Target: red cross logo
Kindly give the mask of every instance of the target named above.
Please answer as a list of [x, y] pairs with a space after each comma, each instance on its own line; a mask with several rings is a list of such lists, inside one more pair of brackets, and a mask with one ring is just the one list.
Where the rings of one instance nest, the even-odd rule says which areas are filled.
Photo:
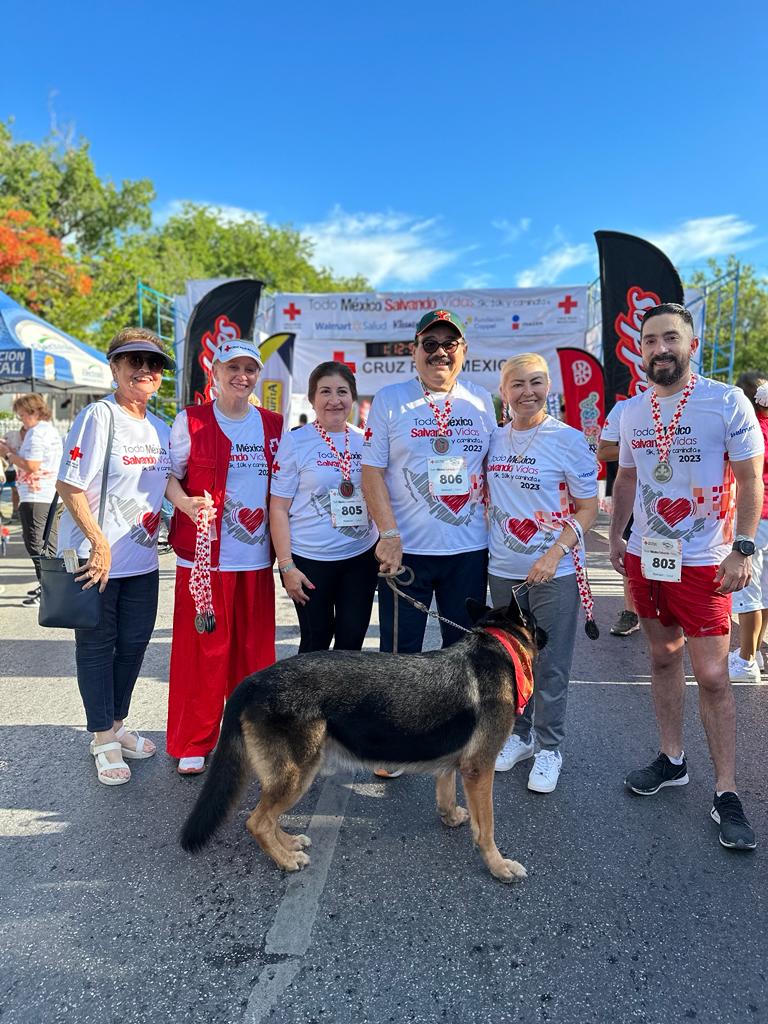
[[563, 298], [565, 299], [558, 304], [558, 308], [562, 308], [566, 315], [570, 314], [573, 308], [577, 307], [579, 303], [568, 294]]
[[227, 352], [231, 350], [231, 346], [227, 345], [228, 346], [225, 346], [223, 351], [226, 352]]
[[69, 451], [71, 461], [75, 461], [82, 457], [83, 453], [78, 446]]
[[292, 300], [287, 308], [283, 309], [283, 314], [289, 317], [290, 321], [293, 322], [295, 318], [301, 314], [301, 309], [296, 307]]
[[277, 460], [273, 461], [273, 465], [272, 469], [273, 473], [276, 473], [280, 471], [280, 466]]
[[372, 429], [369, 427], [367, 427], [364, 434], [364, 439], [366, 442], [370, 440], [372, 436]]
[[352, 373], [356, 373], [356, 364], [353, 362], [344, 360], [344, 351], [340, 351], [338, 352], [334, 352], [332, 356], [333, 360], [337, 361], [342, 363], [348, 367]]

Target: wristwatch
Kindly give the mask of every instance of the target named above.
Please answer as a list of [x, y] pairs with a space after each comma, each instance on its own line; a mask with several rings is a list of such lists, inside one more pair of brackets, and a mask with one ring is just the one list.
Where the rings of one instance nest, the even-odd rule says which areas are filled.
[[753, 555], [755, 551], [755, 544], [753, 539], [743, 535], [737, 535], [732, 546], [732, 550], [744, 556], [748, 557]]

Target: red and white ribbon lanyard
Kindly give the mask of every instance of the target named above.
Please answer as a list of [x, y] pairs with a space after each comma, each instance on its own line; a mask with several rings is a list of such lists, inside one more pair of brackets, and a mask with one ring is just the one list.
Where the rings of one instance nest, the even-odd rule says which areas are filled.
[[419, 382], [421, 386], [424, 397], [432, 412], [440, 435], [447, 435], [452, 408], [450, 394], [446, 399], [442, 409], [433, 401], [430, 393], [419, 376]]
[[576, 535], [578, 544], [570, 549], [573, 560], [580, 600], [586, 617], [585, 630], [586, 634], [589, 638], [594, 640], [599, 637], [599, 629], [594, 618], [594, 600], [587, 574], [583, 531], [581, 526], [574, 517], [557, 520], [553, 525], [570, 526]]
[[212, 633], [216, 627], [212, 596], [211, 579], [211, 523], [215, 518], [215, 509], [211, 507], [201, 507], [198, 511], [196, 519], [197, 528], [194, 559], [189, 581], [189, 591], [195, 604], [195, 627], [198, 633]]
[[352, 497], [354, 490], [354, 486], [351, 481], [351, 456], [349, 438], [349, 425], [345, 421], [344, 430], [344, 455], [340, 455], [327, 431], [315, 420], [313, 424], [323, 441], [329, 448], [334, 457], [338, 460], [338, 464], [342, 475], [342, 481], [338, 489], [342, 497], [347, 498]]
[[660, 463], [667, 463], [670, 450], [675, 438], [675, 433], [685, 407], [697, 381], [697, 374], [692, 374], [681, 395], [674, 413], [665, 431], [662, 421], [659, 400], [655, 388], [651, 389], [650, 403], [656, 438], [656, 442]]
[[434, 451], [439, 455], [445, 454], [450, 449], [449, 437], [449, 426], [452, 409], [450, 393], [445, 401], [442, 409], [434, 402], [430, 393], [419, 376], [418, 380], [425, 399], [432, 412], [438, 433], [437, 437], [433, 439], [432, 446]]

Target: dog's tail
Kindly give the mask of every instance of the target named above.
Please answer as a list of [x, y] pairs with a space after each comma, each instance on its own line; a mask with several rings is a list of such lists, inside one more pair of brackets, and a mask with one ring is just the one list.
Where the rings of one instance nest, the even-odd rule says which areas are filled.
[[250, 775], [250, 767], [241, 724], [239, 702], [232, 701], [227, 704], [219, 741], [206, 775], [205, 783], [193, 808], [180, 833], [180, 843], [183, 849], [193, 853], [200, 850], [229, 815]]

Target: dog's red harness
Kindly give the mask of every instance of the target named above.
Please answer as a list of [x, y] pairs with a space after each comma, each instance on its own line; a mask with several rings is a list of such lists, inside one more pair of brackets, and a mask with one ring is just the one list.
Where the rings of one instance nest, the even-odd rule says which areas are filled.
[[509, 655], [514, 665], [517, 685], [516, 704], [516, 714], [522, 714], [533, 693], [533, 683], [532, 660], [530, 655], [518, 640], [499, 628], [485, 626], [484, 631], [495, 638], [502, 645]]

